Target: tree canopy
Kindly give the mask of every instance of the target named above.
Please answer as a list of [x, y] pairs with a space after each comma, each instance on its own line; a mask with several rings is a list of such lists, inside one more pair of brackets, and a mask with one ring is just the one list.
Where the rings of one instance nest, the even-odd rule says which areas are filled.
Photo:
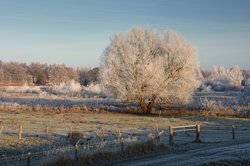
[[117, 34], [112, 37], [109, 45], [105, 50], [101, 57], [102, 62], [101, 71], [101, 76], [102, 82], [110, 92], [114, 94], [122, 100], [131, 101], [135, 101], [139, 103], [141, 108], [144, 113], [150, 113], [151, 108], [158, 103], [167, 103], [171, 104], [186, 103], [189, 101], [193, 91], [198, 87], [199, 83], [198, 77], [199, 69], [196, 53], [196, 49], [192, 46], [184, 41], [184, 39], [175, 32], [166, 32], [161, 36], [149, 29], [141, 28], [132, 28], [129, 32]]

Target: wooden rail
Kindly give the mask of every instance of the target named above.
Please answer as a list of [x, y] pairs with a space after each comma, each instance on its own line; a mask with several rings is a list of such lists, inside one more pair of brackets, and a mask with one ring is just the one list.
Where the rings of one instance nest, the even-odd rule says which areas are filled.
[[[178, 126], [169, 126], [169, 144], [172, 145], [174, 144], [174, 132], [179, 132], [192, 131], [196, 131], [196, 137], [194, 141], [194, 142], [199, 143], [201, 142], [200, 135], [200, 125], [196, 124], [198, 125], [194, 125]], [[178, 130], [174, 131], [174, 129], [181, 129], [183, 130]], [[187, 128], [195, 128], [193, 129], [185, 129]]]

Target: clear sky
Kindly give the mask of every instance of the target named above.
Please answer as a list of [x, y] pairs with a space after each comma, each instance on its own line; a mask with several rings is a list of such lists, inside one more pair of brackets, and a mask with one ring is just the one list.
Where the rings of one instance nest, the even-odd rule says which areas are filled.
[[206, 69], [210, 69], [216, 65], [222, 65], [228, 67], [238, 65], [242, 68], [250, 69], [250, 0], [0, 0], [0, 60], [5, 61], [29, 62], [38, 62], [51, 64], [56, 63], [63, 63], [69, 66], [76, 67], [92, 67], [99, 66], [99, 58], [104, 49], [108, 46], [110, 37], [115, 33], [127, 31], [132, 27], [137, 26], [144, 26], [152, 28], [156, 30], [160, 33], [170, 29], [175, 31], [182, 35], [187, 41], [197, 46], [201, 66]]

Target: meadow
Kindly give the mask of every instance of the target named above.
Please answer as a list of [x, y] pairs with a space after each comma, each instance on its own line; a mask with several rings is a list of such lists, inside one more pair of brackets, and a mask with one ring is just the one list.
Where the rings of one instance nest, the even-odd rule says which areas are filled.
[[[100, 152], [114, 152], [119, 153], [121, 150], [118, 134], [121, 133], [125, 149], [132, 144], [139, 143], [143, 143], [147, 144], [147, 140], [153, 140], [154, 144], [159, 145], [164, 144], [165, 152], [173, 155], [177, 152], [193, 150], [201, 148], [213, 149], [212, 145], [218, 147], [222, 146], [226, 148], [232, 145], [237, 145], [248, 148], [250, 133], [250, 121], [248, 118], [249, 104], [249, 97], [247, 93], [238, 92], [224, 93], [196, 93], [192, 103], [184, 108], [178, 108], [156, 107], [151, 115], [144, 115], [139, 111], [138, 106], [134, 103], [124, 103], [114, 99], [103, 98], [99, 96], [85, 97], [61, 95], [50, 94], [46, 92], [36, 93], [32, 91], [20, 92], [5, 92], [1, 94], [0, 119], [2, 128], [0, 136], [0, 156], [3, 165], [9, 164], [10, 165], [27, 165], [27, 154], [31, 152], [31, 164], [44, 164], [63, 155], [68, 159], [74, 159], [75, 155], [75, 145], [79, 144], [78, 156], [93, 155]], [[169, 126], [180, 126], [195, 125], [198, 124], [201, 126], [201, 144], [195, 144], [195, 131], [188, 128], [184, 128], [174, 133], [174, 146], [169, 146]], [[237, 153], [248, 154], [250, 149], [244, 148], [241, 150], [237, 150]], [[140, 151], [127, 157], [141, 156], [148, 151], [146, 149], [144, 153]], [[211, 157], [207, 159], [196, 161], [197, 164], [213, 161]], [[223, 159], [236, 152], [230, 149], [229, 154], [220, 157]], [[235, 129], [235, 139], [232, 139], [232, 125]], [[21, 141], [19, 138], [19, 130], [20, 125], [22, 126]], [[105, 163], [111, 162], [105, 158], [99, 159]], [[122, 158], [118, 157], [113, 161], [122, 162]], [[149, 154], [160, 153], [157, 149], [152, 153], [149, 149]], [[223, 147], [219, 151], [223, 151]]]

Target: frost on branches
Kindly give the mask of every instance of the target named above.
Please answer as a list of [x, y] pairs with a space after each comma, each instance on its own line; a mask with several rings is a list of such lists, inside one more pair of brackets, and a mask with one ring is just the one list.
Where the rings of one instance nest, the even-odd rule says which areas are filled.
[[218, 91], [237, 90], [241, 90], [242, 88], [242, 82], [244, 78], [241, 69], [237, 66], [233, 67], [235, 68], [227, 69], [222, 66], [215, 66], [210, 76], [206, 81], [205, 79], [205, 84], [206, 84], [211, 87], [212, 90]]
[[155, 32], [148, 29], [138, 28], [134, 28], [129, 31], [130, 32], [118, 34], [112, 37], [110, 44], [106, 49], [101, 57], [102, 63], [101, 79], [103, 83], [108, 89], [111, 92], [121, 99], [127, 101], [134, 101], [138, 102], [141, 108], [144, 113], [150, 113], [152, 107], [160, 103], [176, 104], [189, 102], [192, 93], [199, 85], [198, 77], [199, 73], [199, 67], [196, 55], [196, 49], [192, 46], [188, 44], [177, 34], [173, 32], [167, 32], [162, 36], [160, 36]]

